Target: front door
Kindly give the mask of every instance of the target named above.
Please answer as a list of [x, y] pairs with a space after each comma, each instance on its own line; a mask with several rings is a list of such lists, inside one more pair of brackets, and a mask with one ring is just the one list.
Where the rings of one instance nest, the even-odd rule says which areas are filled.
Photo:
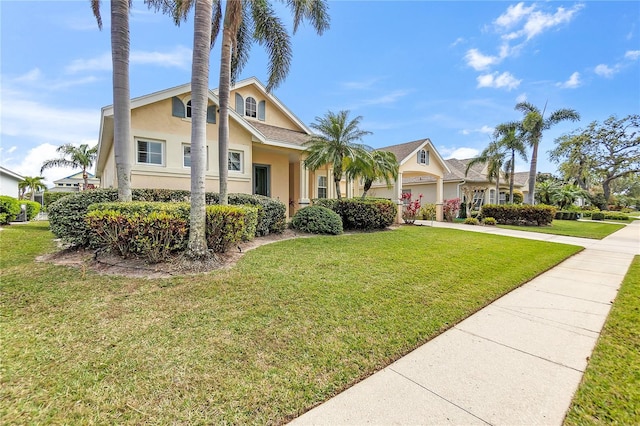
[[253, 180], [254, 194], [267, 196], [270, 197], [270, 165], [253, 164]]

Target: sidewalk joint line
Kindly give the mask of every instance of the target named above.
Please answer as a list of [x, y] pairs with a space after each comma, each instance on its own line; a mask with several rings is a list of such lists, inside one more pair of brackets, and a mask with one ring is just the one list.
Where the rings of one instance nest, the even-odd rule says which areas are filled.
[[[505, 307], [500, 306], [496, 306], [496, 308], [507, 311], [517, 313], [535, 318], [540, 319], [547, 322], [551, 322], [580, 330], [582, 330], [599, 335], [601, 331], [594, 330], [587, 328], [573, 325], [563, 322], [550, 319], [544, 317], [522, 312], [516, 309]], [[560, 328], [566, 331], [572, 332], [571, 330], [567, 330], [564, 328]], [[585, 335], [580, 333], [573, 332], [577, 334], [583, 336]], [[590, 336], [585, 336], [586, 337], [592, 337]]]
[[465, 333], [499, 345], [513, 350], [536, 358], [546, 361], [553, 364], [573, 370], [582, 374], [584, 374], [584, 370], [577, 369], [573, 367], [543, 357], [508, 345], [474, 333], [461, 329], [457, 327], [453, 327], [460, 331]]
[[401, 373], [397, 371], [390, 367], [388, 367], [389, 370], [420, 387], [437, 397], [454, 406], [474, 417], [488, 425], [493, 425], [489, 422], [480, 417], [468, 410], [452, 401], [451, 401], [428, 388], [420, 383]]
[[532, 288], [536, 291], [548, 294], [560, 296], [569, 298], [593, 303], [598, 304], [607, 305], [605, 306], [610, 306], [613, 304], [610, 302], [603, 302], [590, 299], [583, 298], [575, 296], [568, 295], [540, 289]]

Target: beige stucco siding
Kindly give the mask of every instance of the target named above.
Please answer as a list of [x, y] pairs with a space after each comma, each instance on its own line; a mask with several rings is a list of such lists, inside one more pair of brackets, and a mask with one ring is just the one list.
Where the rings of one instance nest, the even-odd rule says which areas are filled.
[[117, 181], [115, 163], [115, 158], [113, 144], [108, 154], [107, 159], [102, 175], [100, 179], [100, 188], [113, 188], [117, 187]]
[[256, 149], [254, 149], [253, 156], [253, 164], [270, 165], [270, 194], [271, 198], [282, 201], [288, 209], [290, 196], [289, 177], [289, 164], [288, 155]]
[[428, 152], [429, 160], [428, 164], [424, 164], [418, 163], [417, 153], [409, 157], [400, 165], [399, 172], [406, 178], [410, 177], [428, 175], [440, 177], [444, 177], [444, 170], [440, 164], [436, 160], [435, 154], [431, 152], [429, 148], [425, 147], [425, 150]]
[[[242, 96], [245, 101], [247, 97], [253, 97], [258, 104], [261, 101], [266, 101], [265, 110], [265, 119], [264, 123], [270, 125], [297, 131], [302, 130], [273, 103], [263, 95], [263, 94], [257, 87], [250, 85], [232, 91], [230, 97], [231, 107], [235, 109], [235, 94], [238, 93]], [[243, 117], [248, 121], [258, 120], [257, 118]]]

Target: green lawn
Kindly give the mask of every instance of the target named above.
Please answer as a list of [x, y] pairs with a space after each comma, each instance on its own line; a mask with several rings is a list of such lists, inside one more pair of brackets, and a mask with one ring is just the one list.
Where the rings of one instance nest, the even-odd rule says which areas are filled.
[[584, 377], [565, 420], [565, 425], [607, 424], [640, 425], [640, 256], [636, 256], [624, 280], [587, 368]]
[[0, 360], [0, 424], [50, 423], [61, 424], [283, 423], [325, 400], [419, 346], [482, 307], [580, 250], [574, 246], [427, 227], [402, 227], [394, 231], [282, 241], [248, 252], [234, 268], [208, 274], [156, 280], [103, 276], [84, 270], [33, 262], [35, 254], [52, 249], [51, 236], [40, 222], [31, 225], [11, 226], [0, 232], [2, 267], [0, 271]]
[[499, 228], [527, 231], [567, 236], [596, 239], [602, 239], [625, 226], [626, 225], [620, 224], [604, 223], [596, 221], [592, 222], [565, 220], [553, 220], [552, 225], [539, 227], [535, 226], [498, 225]]

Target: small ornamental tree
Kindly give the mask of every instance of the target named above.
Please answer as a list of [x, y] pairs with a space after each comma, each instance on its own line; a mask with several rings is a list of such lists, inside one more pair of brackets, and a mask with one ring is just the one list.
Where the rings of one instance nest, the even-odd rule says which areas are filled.
[[416, 200], [412, 200], [412, 197], [411, 193], [403, 193], [401, 199], [404, 203], [402, 214], [402, 218], [406, 224], [413, 224], [417, 218], [419, 214], [421, 207], [422, 193]]
[[443, 212], [444, 217], [447, 222], [452, 222], [456, 216], [461, 206], [461, 202], [460, 198], [457, 198], [449, 200], [444, 200]]

